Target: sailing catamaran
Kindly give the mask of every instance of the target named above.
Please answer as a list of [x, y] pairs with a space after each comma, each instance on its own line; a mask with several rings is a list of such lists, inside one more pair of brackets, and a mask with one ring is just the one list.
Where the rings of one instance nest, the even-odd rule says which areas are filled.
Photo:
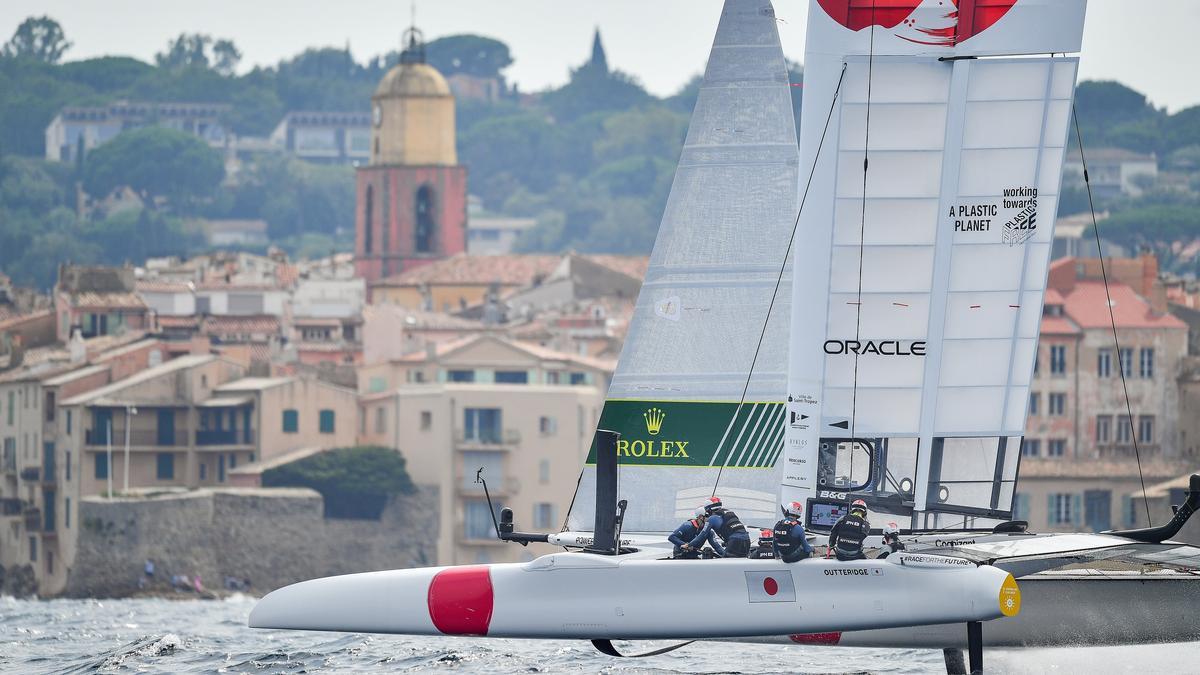
[[[1200, 639], [1193, 621], [1177, 621], [1199, 596], [1200, 549], [1161, 542], [1175, 534], [1200, 501], [1200, 479], [1172, 522], [1158, 529], [1106, 534], [1033, 535], [1011, 517], [1077, 65], [1086, 0], [813, 0], [808, 19], [802, 123], [798, 145], [775, 10], [767, 0], [726, 0], [641, 294], [566, 524], [559, 534], [521, 534], [507, 512], [496, 529], [503, 540], [549, 542], [569, 549], [525, 563], [401, 570], [318, 579], [276, 590], [258, 603], [249, 620], [254, 627], [449, 635], [591, 639], [608, 654], [613, 639], [717, 639], [884, 646], [972, 647], [972, 669], [980, 664], [982, 645], [1085, 644]], [[754, 526], [775, 523], [780, 502], [801, 501], [810, 533], [827, 532], [852, 499], [867, 499], [874, 520], [902, 522], [909, 553], [864, 561], [670, 560], [665, 535], [714, 493]]]

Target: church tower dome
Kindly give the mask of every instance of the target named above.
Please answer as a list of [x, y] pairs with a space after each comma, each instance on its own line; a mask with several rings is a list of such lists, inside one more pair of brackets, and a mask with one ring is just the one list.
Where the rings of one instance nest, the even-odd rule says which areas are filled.
[[437, 70], [425, 62], [424, 44], [421, 32], [413, 27], [405, 35], [406, 46], [400, 57], [400, 62], [386, 73], [372, 97], [372, 165], [453, 166], [457, 164], [455, 141], [455, 102], [447, 81]]

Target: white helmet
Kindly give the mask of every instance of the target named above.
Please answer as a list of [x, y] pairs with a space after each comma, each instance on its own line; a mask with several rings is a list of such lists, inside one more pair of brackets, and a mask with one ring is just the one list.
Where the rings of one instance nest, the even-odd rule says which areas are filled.
[[883, 529], [883, 533], [885, 536], [892, 535], [899, 535], [900, 529], [895, 522], [890, 522], [885, 525]]
[[693, 518], [700, 518], [708, 516], [706, 509], [703, 507], [699, 507], [694, 510], [693, 514]]
[[797, 501], [782, 502], [781, 509], [785, 516], [800, 519], [803, 511], [803, 505]]

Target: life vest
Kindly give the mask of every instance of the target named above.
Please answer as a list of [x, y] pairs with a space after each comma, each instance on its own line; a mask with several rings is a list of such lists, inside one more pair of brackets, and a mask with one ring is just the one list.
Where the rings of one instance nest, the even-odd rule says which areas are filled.
[[714, 512], [721, 517], [721, 527], [715, 531], [722, 541], [727, 541], [736, 533], [746, 534], [746, 528], [734, 512], [722, 509]]
[[847, 556], [861, 556], [863, 544], [869, 533], [869, 523], [864, 519], [855, 515], [846, 515], [835, 527], [836, 539], [834, 546], [838, 553]]
[[792, 535], [794, 528], [800, 524], [796, 519], [784, 519], [777, 522], [774, 528], [774, 537], [775, 545], [779, 552], [781, 557], [786, 557], [796, 552], [796, 550], [802, 548], [801, 544]]

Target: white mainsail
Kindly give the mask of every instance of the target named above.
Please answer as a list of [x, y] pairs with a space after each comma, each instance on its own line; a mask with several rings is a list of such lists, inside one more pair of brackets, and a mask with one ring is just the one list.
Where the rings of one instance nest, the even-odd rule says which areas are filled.
[[[815, 178], [801, 217], [794, 271], [785, 462], [780, 467], [784, 498], [804, 500], [863, 491], [891, 501], [890, 513], [912, 514], [912, 527], [941, 526], [973, 517], [998, 519], [1010, 517], [1043, 298], [1078, 59], [1051, 54], [1079, 52], [1085, 0], [966, 0], [913, 3], [817, 0], [810, 7], [806, 50], [804, 108], [809, 113], [835, 107], [825, 146], [817, 156], [825, 116], [806, 113], [801, 124], [802, 167], [817, 163]], [[863, 438], [873, 449], [873, 462], [850, 441]], [[833, 101], [836, 82], [844, 76], [840, 97]]]
[[[798, 153], [787, 71], [772, 5], [765, 0], [726, 0], [652, 256], [598, 427], [619, 432], [620, 496], [630, 501], [623, 529], [627, 532], [669, 532], [710, 494], [719, 473], [721, 496], [747, 520], [774, 523], [778, 483], [772, 470], [782, 449], [791, 271], [780, 277], [797, 207]], [[569, 530], [591, 530], [594, 514], [594, 459], [588, 458], [568, 519]], [[776, 285], [782, 279], [776, 300], [768, 315]]]

